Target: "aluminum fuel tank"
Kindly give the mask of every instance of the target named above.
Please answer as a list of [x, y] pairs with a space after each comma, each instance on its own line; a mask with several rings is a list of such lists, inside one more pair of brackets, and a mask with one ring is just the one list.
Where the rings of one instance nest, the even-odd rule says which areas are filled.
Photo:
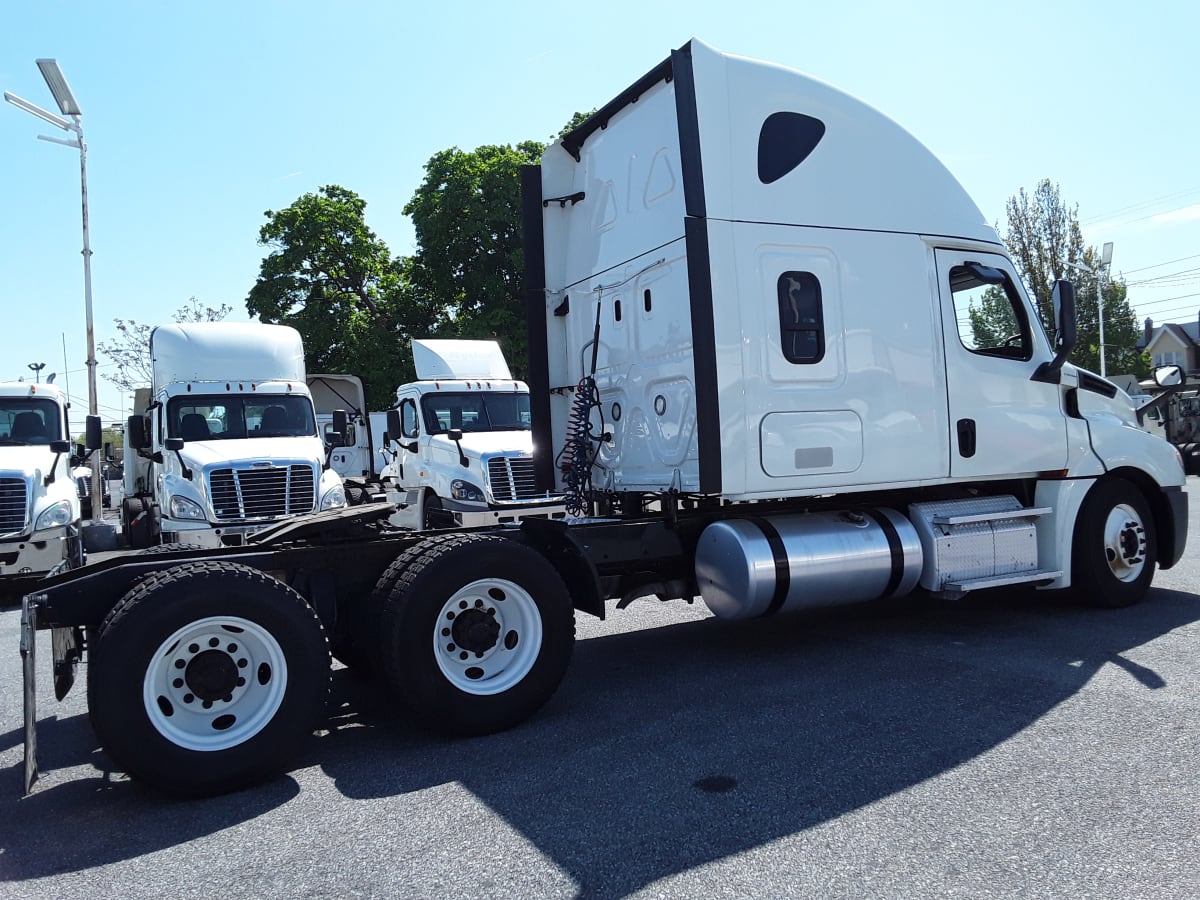
[[696, 577], [703, 600], [716, 617], [742, 619], [801, 609], [844, 604], [909, 593], [917, 584], [922, 570], [922, 551], [917, 531], [908, 519], [891, 508], [731, 519], [712, 523], [701, 533], [695, 556]]

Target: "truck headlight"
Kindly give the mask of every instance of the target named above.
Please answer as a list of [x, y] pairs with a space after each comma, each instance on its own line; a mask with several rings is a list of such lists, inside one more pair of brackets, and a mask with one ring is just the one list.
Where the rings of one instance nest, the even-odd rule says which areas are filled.
[[467, 481], [459, 479], [456, 479], [451, 482], [451, 495], [453, 499], [480, 502], [484, 502], [485, 498], [482, 489]]
[[48, 507], [37, 517], [34, 527], [35, 532], [63, 526], [71, 522], [74, 518], [70, 503], [66, 501], [59, 501]]
[[345, 493], [342, 485], [339, 484], [325, 492], [321, 498], [319, 509], [323, 510], [341, 508], [347, 505]]
[[205, 511], [195, 502], [183, 496], [177, 495], [171, 495], [169, 503], [169, 513], [171, 518], [178, 519], [206, 520]]

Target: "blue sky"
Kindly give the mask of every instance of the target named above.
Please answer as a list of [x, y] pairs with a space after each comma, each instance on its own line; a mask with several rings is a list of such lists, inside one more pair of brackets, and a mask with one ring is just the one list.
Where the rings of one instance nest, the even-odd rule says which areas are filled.
[[[118, 0], [97, 4], [20, 0], [7, 5], [0, 37], [0, 87], [51, 110], [55, 104], [33, 60], [56, 57], [81, 105], [87, 145], [96, 343], [112, 338], [114, 317], [159, 324], [193, 296], [208, 305], [231, 304], [231, 319], [247, 320], [245, 301], [266, 250], [256, 243], [265, 210], [284, 208], [302, 194], [336, 182], [367, 200], [367, 222], [396, 254], [414, 250], [413, 228], [401, 211], [422, 179], [424, 163], [440, 149], [548, 138], [576, 111], [601, 105], [694, 35], [722, 50], [783, 63], [835, 84], [887, 113], [933, 150], [966, 187], [989, 220], [1003, 224], [1007, 198], [1049, 177], [1077, 209], [1089, 244], [1114, 243], [1113, 274], [1125, 276], [1138, 317], [1190, 322], [1200, 309], [1200, 66], [1195, 56], [1200, 7], [1182, 0], [1140, 2], [885, 3], [709, 2], [678, 4], [608, 0], [601, 4], [402, 3], [261, 0], [183, 4]], [[0, 380], [14, 380], [39, 361], [69, 384], [77, 428], [88, 405], [78, 153], [35, 138], [60, 132], [6, 103], [0, 106]], [[129, 400], [100, 378], [100, 412], [106, 421], [120, 419]], [[99, 353], [100, 373], [113, 369]]]

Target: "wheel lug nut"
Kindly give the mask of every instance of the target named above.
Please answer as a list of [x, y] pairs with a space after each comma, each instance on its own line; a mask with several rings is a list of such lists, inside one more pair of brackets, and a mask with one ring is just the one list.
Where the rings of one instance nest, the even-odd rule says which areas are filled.
[[177, 689], [184, 687], [184, 681], [180, 678], [175, 678], [172, 683], [173, 687]]

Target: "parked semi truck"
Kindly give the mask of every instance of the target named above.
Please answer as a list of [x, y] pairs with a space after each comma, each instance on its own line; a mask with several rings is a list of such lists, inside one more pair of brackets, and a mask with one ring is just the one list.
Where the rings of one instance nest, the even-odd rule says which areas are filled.
[[400, 505], [392, 523], [417, 528], [490, 525], [515, 522], [530, 516], [561, 518], [566, 515], [561, 496], [538, 484], [535, 478], [529, 388], [525, 383], [514, 379], [497, 341], [428, 339], [411, 342], [417, 381], [398, 387], [395, 407], [387, 413], [390, 461], [381, 473], [387, 500]]
[[[1132, 404], [1112, 384], [1066, 362], [1074, 341], [1074, 293], [1068, 281], [1055, 286], [1055, 332], [1047, 335], [1000, 238], [954, 178], [919, 142], [878, 111], [818, 80], [779, 66], [725, 54], [693, 39], [631, 85], [522, 172], [534, 463], [540, 486], [566, 492], [574, 516], [486, 528], [412, 532], [388, 527], [389, 505], [370, 504], [274, 526], [241, 546], [107, 560], [49, 578], [23, 605], [27, 747], [33, 739], [36, 633], [52, 629], [57, 693], [70, 688], [72, 661], [87, 652], [90, 718], [112, 762], [138, 779], [183, 795], [225, 791], [275, 771], [321, 720], [329, 685], [329, 651], [366, 661], [420, 721], [451, 734], [484, 734], [522, 722], [552, 696], [571, 660], [575, 612], [600, 616], [641, 596], [704, 601], [717, 617], [737, 619], [923, 591], [955, 597], [1014, 584], [1073, 591], [1082, 601], [1109, 608], [1141, 601], [1156, 570], [1179, 561], [1187, 536], [1185, 477], [1176, 449], [1139, 429]], [[1018, 329], [1000, 344], [981, 343], [961, 325], [985, 291], [1004, 296]], [[36, 775], [35, 756], [27, 750], [27, 783]]]
[[360, 377], [350, 374], [308, 374], [306, 381], [313, 400], [319, 432], [328, 443], [330, 435], [337, 434], [341, 441], [340, 446], [331, 447], [330, 465], [342, 479], [348, 505], [357, 505], [382, 492], [380, 475], [383, 465], [371, 419], [374, 415], [367, 412], [365, 389]]
[[130, 548], [145, 548], [161, 542], [220, 547], [243, 542], [256, 531], [279, 520], [346, 505], [340, 476], [328, 466], [325, 446], [317, 431], [313, 402], [307, 386], [302, 342], [296, 329], [278, 325], [218, 322], [173, 324], [156, 327], [150, 335], [152, 387], [135, 391], [134, 410], [125, 430], [124, 500], [121, 505], [122, 531]]
[[37, 579], [59, 566], [82, 564], [81, 508], [71, 470], [71, 446], [67, 411], [69, 403], [66, 393], [54, 384], [16, 382], [0, 384], [0, 597], [16, 599]]

